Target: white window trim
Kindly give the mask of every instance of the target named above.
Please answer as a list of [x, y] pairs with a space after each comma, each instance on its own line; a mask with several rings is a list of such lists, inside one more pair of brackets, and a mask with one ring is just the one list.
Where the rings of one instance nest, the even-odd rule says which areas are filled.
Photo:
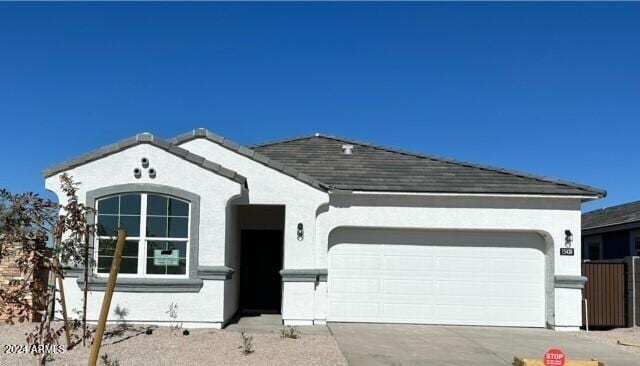
[[[599, 258], [597, 259], [603, 259], [603, 240], [602, 235], [597, 235], [595, 236], [591, 236], [585, 239], [585, 248], [587, 257], [590, 252], [590, 245], [594, 243], [598, 244], [599, 250]], [[585, 260], [591, 260], [588, 256]]]
[[[136, 274], [122, 273], [118, 273], [118, 278], [145, 278], [184, 279], [189, 277], [191, 263], [190, 259], [191, 241], [191, 202], [184, 199], [165, 194], [157, 193], [150, 193], [154, 195], [171, 198], [182, 201], [188, 205], [187, 238], [150, 237], [146, 237], [147, 210], [147, 197], [149, 193], [143, 192], [121, 192], [97, 198], [95, 202], [95, 210], [96, 224], [98, 224], [98, 213], [100, 200], [115, 196], [131, 194], [140, 194], [141, 199], [139, 236], [127, 236], [126, 239], [130, 241], [138, 240], [138, 266]], [[186, 250], [185, 257], [186, 261], [185, 274], [180, 275], [170, 274], [146, 274], [147, 248], [147, 241], [161, 241], [186, 242]], [[99, 249], [99, 239], [115, 239], [115, 237], [94, 235], [94, 260], [96, 264], [93, 270], [93, 274], [98, 277], [104, 278], [109, 277], [109, 273], [99, 273], [97, 268]]]

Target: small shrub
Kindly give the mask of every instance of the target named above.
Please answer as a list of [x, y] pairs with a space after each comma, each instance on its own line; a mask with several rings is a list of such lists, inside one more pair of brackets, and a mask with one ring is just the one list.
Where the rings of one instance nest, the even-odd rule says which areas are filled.
[[116, 359], [110, 359], [110, 358], [107, 353], [103, 354], [102, 354], [100, 358], [101, 362], [101, 366], [120, 366], [120, 364], [118, 360]]
[[299, 333], [296, 327], [283, 327], [281, 337], [283, 338], [298, 339], [299, 337]]
[[[178, 304], [176, 304], [172, 302], [169, 306], [168, 310], [165, 313], [169, 315], [169, 317], [176, 321], [178, 317]], [[176, 322], [170, 327], [173, 331], [177, 331], [182, 328], [182, 323], [178, 322]]]
[[255, 352], [253, 342], [253, 337], [247, 335], [243, 332], [241, 332], [242, 345], [239, 347], [241, 350], [242, 354], [246, 356], [251, 354]]

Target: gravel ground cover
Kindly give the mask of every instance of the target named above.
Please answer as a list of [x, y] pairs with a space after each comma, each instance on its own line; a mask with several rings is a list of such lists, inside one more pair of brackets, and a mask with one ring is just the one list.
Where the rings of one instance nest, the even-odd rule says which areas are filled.
[[590, 339], [601, 343], [617, 345], [620, 349], [640, 355], [640, 328], [619, 328], [606, 331], [596, 331], [582, 332], [578, 333], [578, 336]]
[[[183, 335], [181, 330], [175, 330], [167, 327], [155, 328], [152, 335], [146, 335], [142, 327], [132, 327], [120, 334], [104, 338], [100, 353], [108, 355], [110, 360], [117, 360], [120, 366], [135, 365], [290, 365], [348, 365], [333, 337], [326, 335], [300, 335], [298, 339], [283, 338], [278, 334], [245, 334], [252, 338], [254, 352], [245, 356], [242, 351], [242, 339], [240, 333], [213, 329], [191, 329], [188, 336]], [[34, 327], [30, 324], [24, 324], [11, 326], [2, 324], [0, 328], [0, 344], [4, 347], [0, 356], [0, 365], [18, 366], [25, 365], [37, 365], [36, 358], [30, 354], [6, 354], [4, 345], [18, 344], [25, 345], [24, 334]], [[84, 348], [80, 345], [69, 351], [52, 354], [51, 365], [86, 365], [90, 347]], [[107, 330], [112, 331], [117, 328], [113, 327]]]

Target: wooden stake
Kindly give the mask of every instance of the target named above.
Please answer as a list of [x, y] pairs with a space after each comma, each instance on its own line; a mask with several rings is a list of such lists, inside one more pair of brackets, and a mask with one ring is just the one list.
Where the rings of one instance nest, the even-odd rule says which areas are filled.
[[71, 336], [68, 323], [68, 318], [67, 313], [65, 296], [63, 284], [63, 278], [60, 276], [56, 276], [58, 280], [58, 283], [61, 301], [62, 313], [66, 338], [67, 348], [68, 350], [72, 346], [71, 341]]
[[120, 269], [122, 254], [124, 249], [126, 234], [126, 230], [122, 228], [118, 230], [118, 237], [112, 264], [107, 284], [97, 326], [95, 338], [92, 346], [88, 363], [88, 366], [94, 366], [96, 365], [100, 350], [102, 338], [104, 334], [106, 323], [118, 273]]
[[85, 244], [83, 256], [84, 262], [84, 269], [83, 273], [84, 277], [83, 294], [83, 299], [82, 322], [82, 344], [84, 348], [86, 346], [87, 330], [87, 323], [86, 318], [88, 295], [88, 281], [90, 265], [89, 260], [89, 231], [88, 226], [86, 226], [85, 233]]

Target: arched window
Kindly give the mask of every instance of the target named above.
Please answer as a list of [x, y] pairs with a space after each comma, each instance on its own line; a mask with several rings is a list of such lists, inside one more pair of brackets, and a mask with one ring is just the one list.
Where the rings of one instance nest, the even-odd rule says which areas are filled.
[[126, 277], [150, 277], [159, 276], [188, 277], [188, 256], [190, 237], [189, 228], [190, 214], [190, 203], [174, 197], [152, 193], [123, 193], [104, 197], [97, 200], [97, 226], [96, 245], [97, 249], [95, 257], [98, 275], [109, 273], [115, 249], [115, 240], [118, 228], [124, 226], [127, 230], [127, 236], [119, 273]]

